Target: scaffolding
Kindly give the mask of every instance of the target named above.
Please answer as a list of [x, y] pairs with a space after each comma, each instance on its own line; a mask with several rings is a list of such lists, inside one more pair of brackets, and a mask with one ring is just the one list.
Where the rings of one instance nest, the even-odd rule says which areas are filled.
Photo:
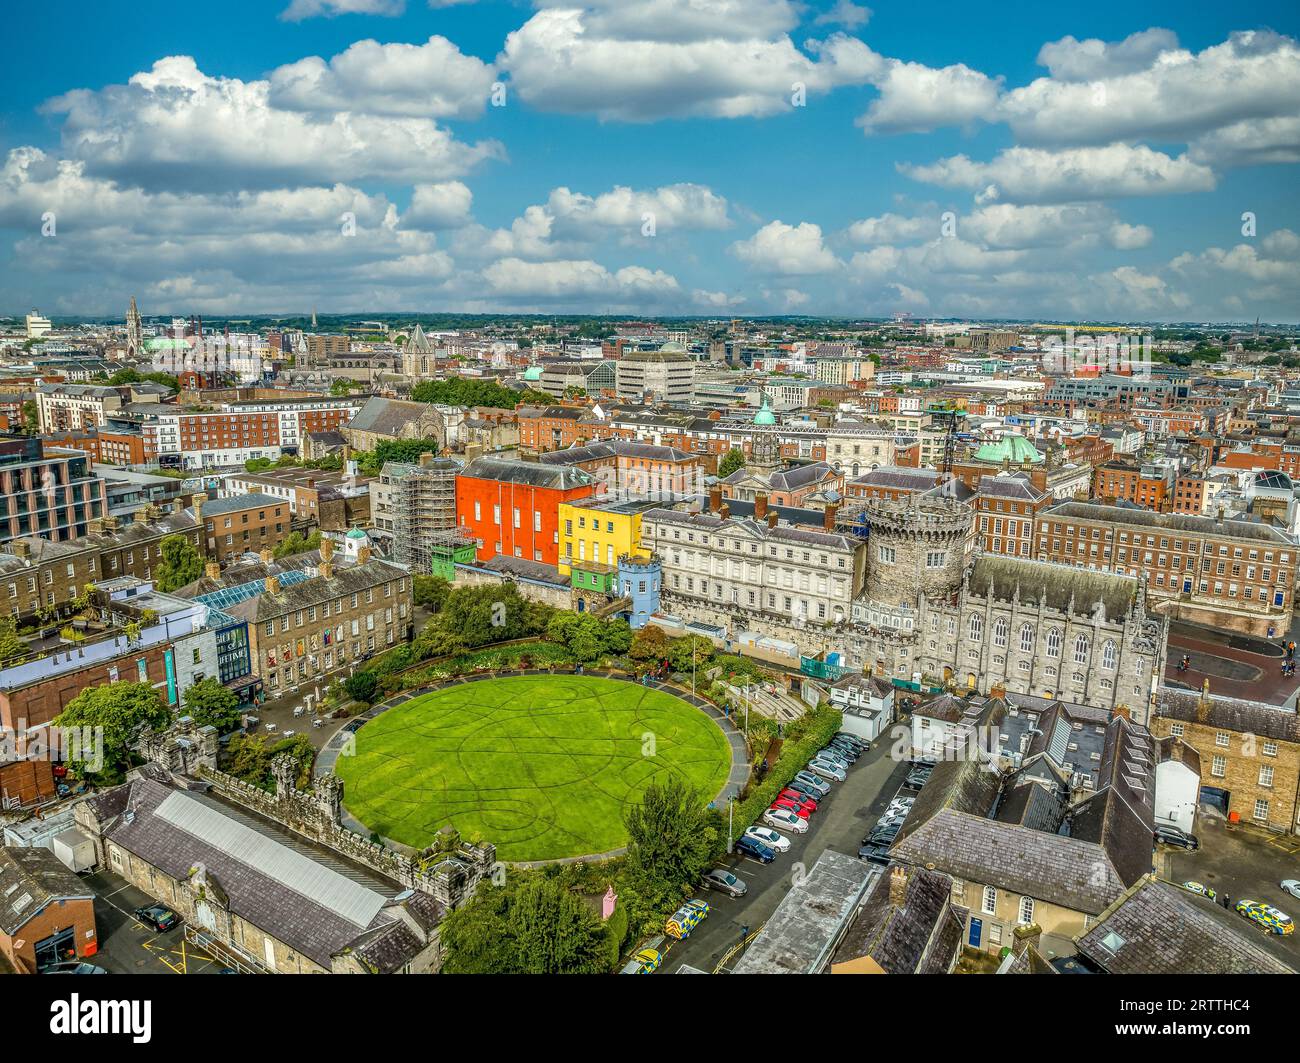
[[417, 573], [430, 574], [435, 559], [443, 560], [447, 550], [448, 535], [455, 539], [463, 538], [457, 531], [455, 500], [456, 475], [461, 466], [454, 461], [425, 455], [419, 465], [408, 465], [399, 477], [397, 468], [392, 470], [394, 480], [393, 559]]

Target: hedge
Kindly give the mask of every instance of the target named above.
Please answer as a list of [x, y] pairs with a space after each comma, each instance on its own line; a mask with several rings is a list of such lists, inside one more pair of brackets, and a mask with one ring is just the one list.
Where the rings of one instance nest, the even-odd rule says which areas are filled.
[[763, 780], [750, 790], [749, 794], [734, 806], [734, 820], [737, 837], [749, 826], [757, 822], [779, 793], [807, 763], [816, 752], [826, 745], [832, 736], [842, 728], [842, 713], [828, 703], [824, 703], [788, 727], [780, 755]]

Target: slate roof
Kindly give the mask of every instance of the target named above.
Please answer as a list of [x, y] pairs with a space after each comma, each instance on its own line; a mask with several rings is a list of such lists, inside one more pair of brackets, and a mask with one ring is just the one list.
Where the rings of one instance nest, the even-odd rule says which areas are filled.
[[94, 893], [48, 849], [41, 847], [0, 847], [0, 928], [6, 935], [13, 936], [35, 916], [51, 903], [59, 900], [80, 899], [93, 900]]
[[725, 521], [718, 515], [706, 513], [694, 513], [658, 508], [646, 512], [645, 519], [686, 526], [706, 532], [730, 531], [733, 527], [740, 533], [762, 540], [853, 551], [859, 542], [848, 536], [805, 528], [779, 525], [775, 528], [769, 528], [765, 521], [731, 518]]
[[[327, 969], [332, 957], [358, 942], [369, 945], [394, 917], [389, 908], [403, 888], [269, 823], [204, 794], [180, 791], [152, 777], [140, 777], [116, 789], [126, 793], [117, 803], [123, 813], [105, 825], [105, 837], [180, 882], [188, 881], [193, 868], [200, 865], [225, 896], [233, 912]], [[395, 938], [406, 945], [408, 960], [420, 947], [413, 934], [410, 939]], [[92, 799], [102, 820], [113, 808], [100, 797]], [[293, 872], [276, 872], [281, 867], [294, 867]], [[390, 958], [386, 969], [395, 969]]]
[[540, 463], [547, 465], [575, 465], [590, 461], [614, 459], [616, 453], [614, 447], [608, 442], [596, 442], [580, 446], [572, 446], [564, 449], [542, 453], [538, 459]]
[[1032, 502], [1037, 502], [1047, 497], [1047, 492], [1040, 490], [1034, 486], [1027, 476], [998, 474], [993, 476], [986, 475], [980, 477], [976, 493], [980, 495]]
[[259, 622], [330, 600], [380, 586], [406, 576], [406, 571], [398, 566], [379, 559], [373, 559], [363, 564], [334, 564], [331, 577], [327, 579], [319, 575], [282, 587], [276, 594], [266, 592], [224, 608], [224, 612], [234, 617], [251, 622]]
[[596, 481], [590, 474], [576, 467], [551, 465], [492, 457], [480, 457], [469, 463], [459, 475], [469, 478], [519, 484], [554, 490], [566, 490], [593, 485]]
[[882, 466], [848, 482], [855, 485], [884, 487], [893, 489], [914, 490], [924, 490], [933, 487], [942, 475], [934, 469], [891, 466]]
[[951, 906], [952, 879], [948, 875], [917, 867], [908, 874], [902, 906], [891, 904], [890, 870], [878, 877], [833, 955], [832, 966], [869, 956], [888, 974], [947, 973], [954, 960], [963, 936], [964, 920]]
[[1158, 513], [1145, 509], [1130, 510], [1115, 506], [1083, 502], [1065, 501], [1051, 506], [1039, 513], [1056, 517], [1089, 520], [1123, 526], [1140, 526], [1160, 530], [1208, 535], [1232, 536], [1281, 545], [1296, 545], [1296, 538], [1278, 527], [1258, 522], [1232, 519], [1218, 520], [1212, 517], [1173, 513]]
[[383, 436], [398, 437], [412, 423], [428, 413], [431, 408], [429, 404], [374, 396], [369, 399], [345, 426], [350, 430]]
[[1259, 932], [1234, 913], [1165, 881], [1159, 881], [1149, 874], [1138, 879], [1076, 942], [1079, 953], [1112, 974], [1295, 974], [1293, 967], [1279, 961], [1248, 937]]
[[1202, 713], [1202, 692], [1161, 686], [1157, 694], [1156, 716], [1241, 733], [1249, 733], [1272, 740], [1300, 743], [1300, 715], [1281, 707], [1253, 701], [1210, 695]]
[[1107, 618], [1113, 620], [1127, 616], [1137, 596], [1139, 582], [1133, 577], [1052, 563], [982, 553], [972, 564], [968, 580], [969, 595], [980, 598], [988, 597], [1012, 603], [1018, 595], [1022, 603], [1045, 601], [1047, 609], [1092, 618], [1097, 602], [1104, 605]]
[[201, 511], [204, 520], [214, 516], [237, 512], [268, 506], [288, 506], [287, 500], [258, 492], [251, 492], [246, 494], [236, 494], [203, 502]]

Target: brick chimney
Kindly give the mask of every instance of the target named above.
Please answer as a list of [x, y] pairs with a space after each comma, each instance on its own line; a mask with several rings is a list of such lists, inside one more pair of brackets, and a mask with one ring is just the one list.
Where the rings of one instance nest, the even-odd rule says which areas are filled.
[[171, 501], [171, 509], [172, 513], [179, 513], [183, 511], [184, 507], [184, 503], [182, 499], [178, 498]]
[[729, 505], [723, 504], [718, 511], [718, 514], [721, 520], [725, 521], [729, 519], [730, 515], [730, 510]]
[[755, 498], [754, 511], [754, 519], [760, 521], [766, 518], [768, 510], [768, 495], [765, 493], [758, 493]]
[[215, 580], [219, 579], [221, 571], [219, 562], [215, 561], [208, 561], [205, 566], [205, 574], [208, 579]]
[[824, 531], [833, 532], [835, 525], [835, 521], [838, 511], [838, 505], [830, 504], [825, 507], [823, 518]]
[[432, 452], [424, 452], [419, 455], [419, 465], [422, 467], [427, 467], [431, 466], [435, 458], [435, 454]]
[[358, 548], [357, 557], [357, 565], [363, 565], [371, 560], [371, 547], [368, 545], [364, 545]]
[[202, 509], [205, 503], [209, 500], [209, 496], [203, 492], [197, 492], [192, 499], [192, 505], [197, 523], [202, 524]]
[[1037, 948], [1040, 943], [1042, 932], [1041, 928], [1037, 923], [1016, 926], [1013, 931], [1013, 952], [1018, 956], [1024, 954], [1031, 946]]
[[709, 492], [709, 512], [718, 512], [722, 504], [722, 488], [714, 485]]
[[263, 547], [259, 552], [259, 556], [262, 563], [268, 565], [273, 561], [273, 553], [271, 549]]
[[273, 575], [268, 575], [265, 580], [265, 594], [273, 596], [279, 594], [281, 590], [280, 582], [277, 576]]
[[775, 529], [778, 523], [779, 517], [778, 513], [774, 510], [769, 510], [767, 514], [767, 525], [769, 529]]
[[907, 871], [900, 865], [895, 865], [890, 872], [889, 883], [889, 902], [892, 907], [901, 908], [905, 904], [907, 888]]
[[1197, 712], [1197, 720], [1203, 723], [1208, 719], [1211, 707], [1210, 683], [1207, 677], [1203, 682], [1201, 696], [1198, 701]]
[[1006, 691], [1004, 683], [998, 682], [991, 687], [989, 693], [989, 697], [993, 699], [1004, 699], [1006, 695]]
[[319, 550], [321, 561], [326, 562], [331, 561], [334, 551], [334, 543], [332, 539], [322, 537]]

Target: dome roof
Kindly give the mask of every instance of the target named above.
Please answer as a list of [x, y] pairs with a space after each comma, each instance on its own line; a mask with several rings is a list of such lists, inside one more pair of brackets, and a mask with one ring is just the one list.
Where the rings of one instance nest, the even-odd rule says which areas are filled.
[[770, 408], [766, 394], [763, 394], [760, 408], [755, 415], [753, 422], [756, 426], [772, 426], [776, 424], [776, 419], [774, 414]]
[[671, 353], [686, 353], [686, 349], [684, 345], [677, 341], [668, 341], [659, 348], [660, 352]]
[[535, 381], [540, 380], [543, 371], [541, 366], [530, 366], [524, 371], [523, 378], [526, 381]]
[[354, 528], [347, 533], [347, 538], [356, 539], [367, 539], [367, 533], [361, 529]]
[[1005, 461], [1012, 465], [1041, 464], [1046, 458], [1025, 438], [1017, 434], [1009, 434], [994, 442], [984, 444], [975, 451], [974, 460], [994, 464], [1001, 464]]

